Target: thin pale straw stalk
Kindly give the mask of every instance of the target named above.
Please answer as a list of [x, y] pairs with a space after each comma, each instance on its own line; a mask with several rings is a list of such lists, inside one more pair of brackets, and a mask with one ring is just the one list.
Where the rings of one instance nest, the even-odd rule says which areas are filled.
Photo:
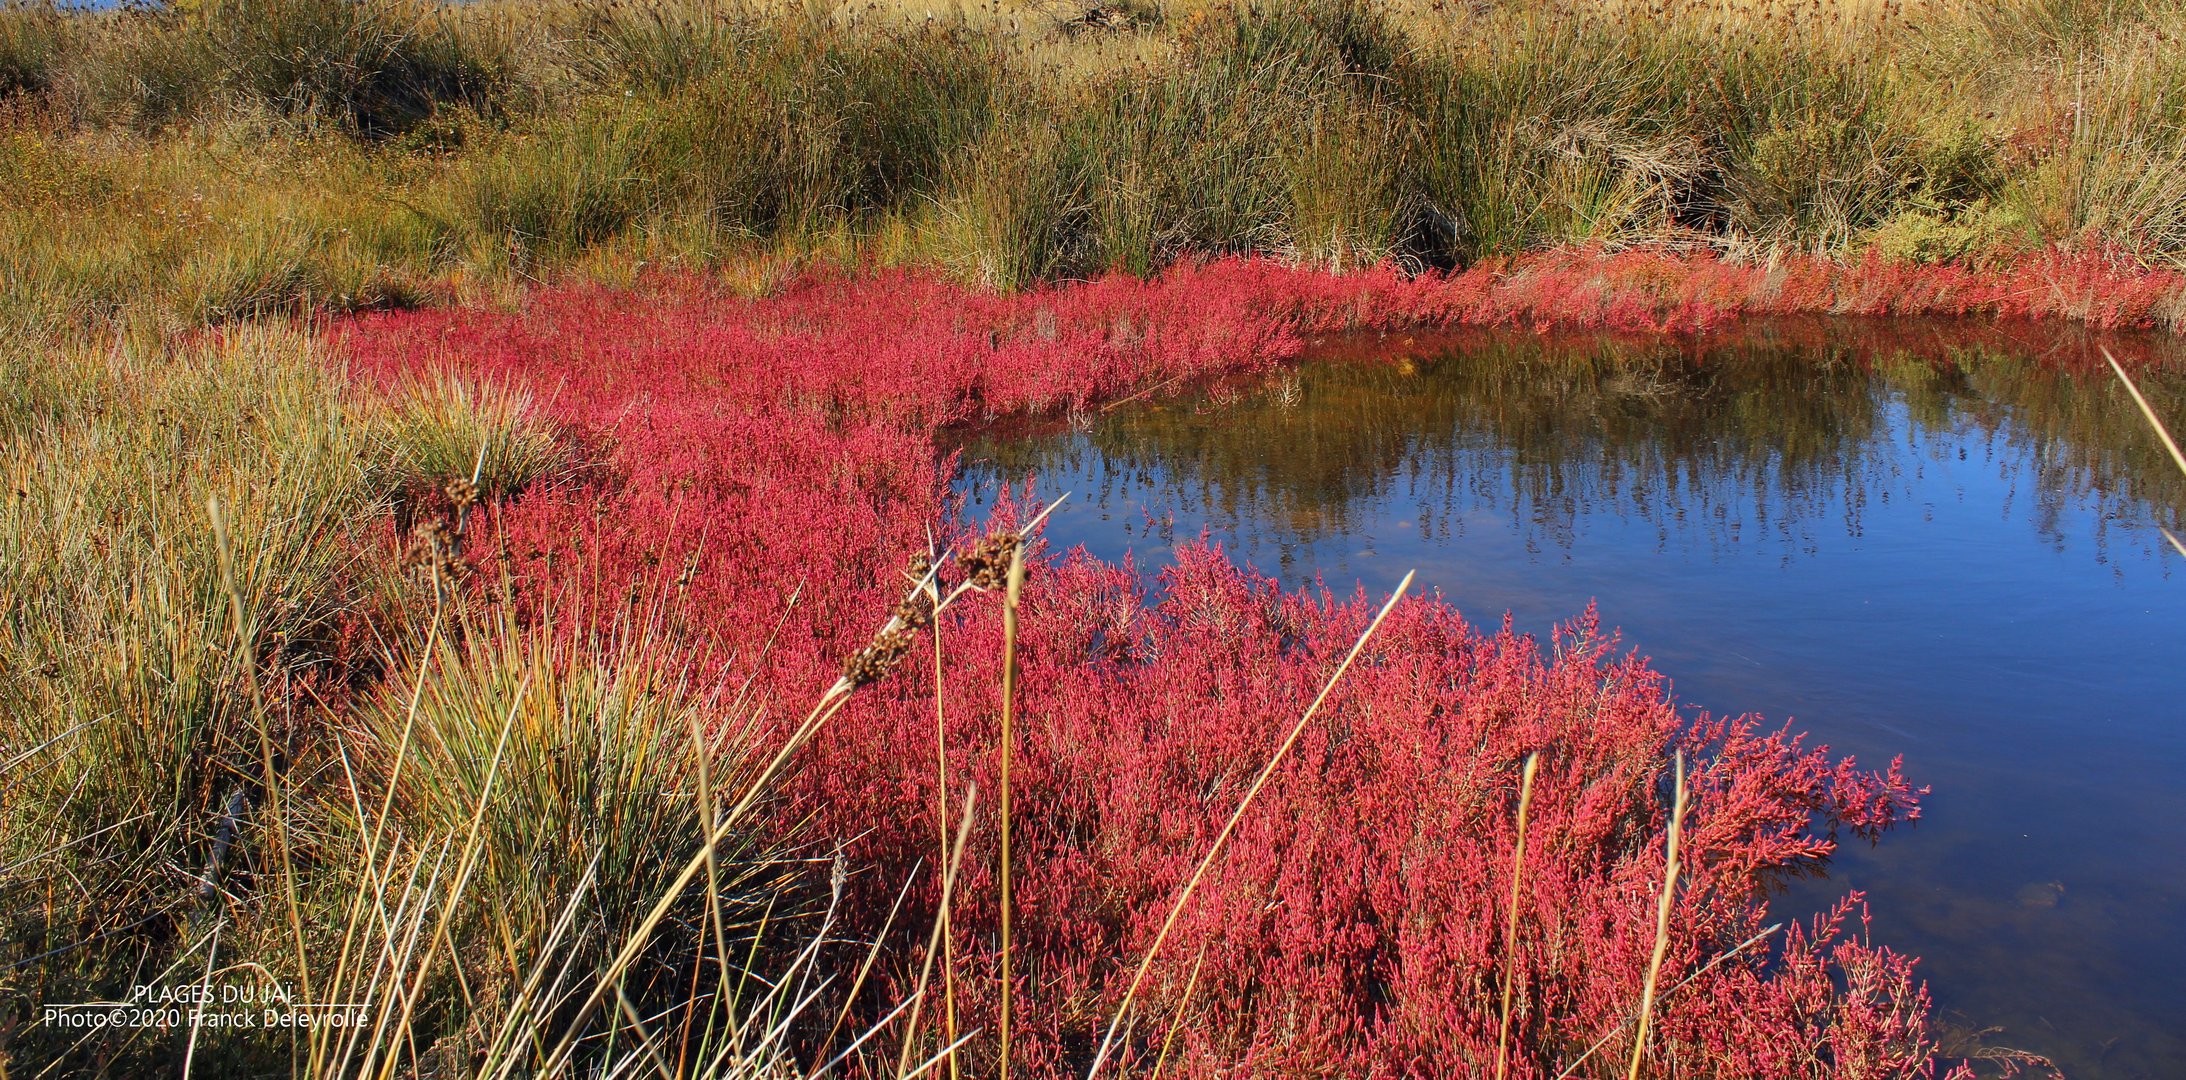
[[[945, 674], [942, 620], [936, 617], [930, 627], [934, 664], [934, 698], [937, 764], [937, 795], [938, 839], [945, 854], [950, 837], [949, 814], [949, 777], [944, 699], [945, 691]], [[940, 913], [943, 955], [944, 1025], [951, 1048], [947, 1054], [950, 1080], [958, 1080], [959, 1070], [954, 1048], [958, 1040], [956, 1000], [954, 990], [953, 932], [948, 909]], [[942, 597], [938, 585], [930, 581], [922, 586], [928, 600], [937, 610]]]
[[1688, 798], [1682, 749], [1675, 758], [1675, 792], [1667, 839], [1665, 881], [1658, 904], [1655, 939], [1638, 1017], [1633, 1053], [1628, 1073], [1628, 1080], [1638, 1080], [1644, 1060], [1649, 1029], [1660, 971], [1667, 950], [1670, 922], [1679, 870], [1679, 847], [1682, 824]]
[[[669, 909], [705, 868], [706, 848], [693, 854], [606, 967], [596, 975], [592, 992], [570, 1013], [569, 1024], [540, 1068], [550, 1074], [563, 1068], [579, 1041], [583, 1025], [605, 1000], [607, 993], [643, 950]], [[806, 717], [762, 769], [755, 774], [740, 797], [719, 820], [704, 841], [708, 848], [721, 844], [764, 795], [795, 754], [836, 716], [855, 688], [847, 678], [839, 678], [823, 692]], [[1019, 531], [1027, 536], [1068, 498], [1067, 493], [1053, 501]], [[940, 560], [913, 589], [923, 589], [934, 584]], [[938, 606], [935, 615], [967, 587], [962, 584]], [[883, 626], [883, 632], [900, 627], [901, 620], [892, 616]]]
[[[1717, 956], [1662, 992], [1658, 1000], [1665, 1000], [1709, 971], [1758, 944], [1782, 929], [1782, 922], [1771, 925], [1745, 941]], [[1557, 1074], [1554, 1080], [1569, 1080], [1583, 1064], [1633, 1021], [1634, 1017], [1627, 1017], [1598, 1039], [1576, 1059]]]
[[1160, 950], [1192, 896], [1255, 799], [1369, 641], [1410, 587], [1417, 571], [1408, 572], [1263, 767], [1186, 882], [1132, 978], [1088, 1070], [1087, 1080], [1094, 1080], [1113, 1049], [1118, 1034]]
[[914, 1080], [931, 1069], [946, 1057], [952, 1057], [957, 1049], [980, 1033], [978, 1028], [968, 1032], [909, 1073], [899, 1077], [899, 1080]]
[[[109, 716], [101, 716], [78, 724], [61, 733], [31, 747], [0, 763], [0, 777], [5, 777], [11, 770], [57, 744], [89, 728], [106, 720]], [[0, 794], [8, 789], [0, 787]]]
[[1197, 955], [1182, 996], [1165, 1037], [1150, 1080], [1159, 1080], [1176, 1038], [1182, 1027], [1197, 986], [1205, 957], [1206, 949], [1204, 944]]
[[[2186, 456], [2174, 440], [2166, 427], [2142, 394], [2134, 381], [2106, 347], [2102, 354], [2117, 375], [2182, 474], [2186, 474]], [[2186, 556], [2186, 541], [2164, 528], [2162, 532], [2169, 542], [2182, 556]]]
[[[732, 1013], [744, 1012], [744, 994], [749, 989], [757, 971], [759, 950], [766, 937], [767, 929], [772, 923], [777, 897], [770, 896], [751, 937], [744, 962], [741, 967], [734, 991], [729, 995], [729, 1002]], [[758, 1010], [752, 1010], [746, 1017], [745, 1021], [735, 1026], [739, 1034], [749, 1029], [758, 1019]]]
[[1010, 775], [1014, 742], [1013, 724], [1019, 604], [1025, 576], [1022, 542], [1014, 546], [1008, 571], [1003, 612], [1004, 630], [999, 786], [999, 812], [1000, 994], [999, 1023], [1000, 1076], [1005, 1080], [1009, 1077], [1012, 991], [1012, 859], [1011, 790]]
[[663, 1080], [676, 1080], [677, 1072], [671, 1068], [659, 1048], [656, 1038], [646, 1026], [623, 990], [618, 984], [616, 995], [618, 1008], [635, 1033], [639, 1045], [654, 1068], [656, 1074]]
[[483, 1059], [487, 1063], [501, 1061], [499, 1068], [482, 1068], [472, 1075], [480, 1078], [501, 1077], [513, 1069], [522, 1059], [516, 1047], [519, 1041], [528, 1043], [533, 1057], [545, 1054], [534, 1012], [539, 1003], [556, 997], [563, 978], [576, 958], [574, 953], [567, 956], [551, 987], [546, 984], [551, 968], [545, 958], [553, 955], [567, 937], [597, 880], [599, 856], [596, 851], [539, 949], [541, 960], [534, 964], [514, 1002], [505, 1010], [500, 1028]]
[[1539, 753], [1529, 754], [1524, 766], [1517, 815], [1517, 834], [1514, 851], [1510, 900], [1508, 911], [1504, 947], [1503, 988], [1495, 1080], [1504, 1080], [1507, 1074], [1508, 1051], [1515, 982], [1518, 913], [1522, 886], [1522, 872], [1530, 804], [1539, 761]]
[[804, 720], [726, 813], [722, 814], [705, 839], [701, 851], [695, 852], [656, 900], [651, 909], [607, 966], [595, 977], [593, 989], [572, 1013], [570, 1023], [540, 1069], [551, 1074], [562, 1068], [577, 1044], [584, 1023], [601, 1004], [622, 974], [635, 961], [670, 908], [704, 869], [707, 850], [724, 842], [760, 798], [791, 757], [837, 713], [849, 697], [850, 685], [841, 679], [824, 693]]
[[[937, 918], [921, 966], [920, 975], [911, 996], [913, 1004], [902, 1042], [896, 1074], [900, 1077], [909, 1075], [912, 1052], [915, 1046], [921, 1013], [933, 967], [935, 957], [946, 922], [945, 918]], [[962, 861], [972, 822], [972, 814], [975, 807], [976, 784], [968, 789], [954, 847], [943, 875], [940, 910], [948, 912], [953, 896], [953, 889]], [[944, 1055], [953, 1054], [956, 1043], [953, 1039], [944, 1051]]]
[[[844, 998], [844, 1002], [825, 1040], [819, 1044], [823, 1047], [834, 1045], [880, 952], [881, 943], [886, 940], [907, 896], [917, 871], [915, 866], [912, 875], [906, 879], [879, 932], [874, 938]], [[877, 1027], [862, 1034], [853, 1043], [853, 1048], [870, 1038], [877, 1031]], [[816, 1076], [832, 1067], [840, 1057], [815, 1070], [811, 1075]], [[911, 1004], [906, 1000], [880, 1022], [885, 1023], [892, 1019], [895, 1012]]]
[[2164, 447], [2182, 472], [2186, 474], [2186, 453], [2181, 450], [2133, 380], [2110, 352], [2104, 348], [2103, 354], [2155, 432]]
[[[730, 969], [727, 951], [727, 929], [721, 903], [716, 849], [709, 845], [705, 851], [705, 871], [708, 906], [706, 923], [701, 929], [700, 957], [705, 953], [705, 939], [711, 938], [717, 964], [717, 978], [724, 978]], [[698, 797], [695, 810], [699, 832], [707, 831], [714, 802], [709, 765], [711, 751], [696, 710], [691, 710], [686, 717], [693, 751]], [[697, 979], [702, 963], [693, 963], [691, 999], [697, 1000]], [[687, 1052], [691, 1017], [687, 1014], [684, 1026], [684, 1052]]]
[[[806, 1080], [823, 1075], [840, 1063], [849, 1059], [865, 1044], [914, 1003], [906, 997], [877, 1021], [862, 1032], [843, 1050], [807, 1075]], [[821, 1045], [832, 1045], [833, 1032], [828, 1042]]]
[[[438, 651], [442, 623], [436, 614], [431, 623], [406, 711], [402, 732], [394, 749], [393, 762], [377, 817], [370, 818], [372, 825], [361, 852], [369, 888], [358, 890], [351, 903], [328, 1000], [342, 1000], [353, 958], [353, 951], [367, 948], [358, 936], [363, 929], [362, 920], [368, 897], [375, 907], [383, 934], [393, 933], [384, 911], [387, 877], [382, 867], [382, 841], [409, 752], [426, 679]], [[312, 1073], [321, 1074], [331, 1071], [321, 1056], [328, 1044], [315, 1040], [312, 1053]], [[355, 808], [360, 822], [368, 820], [360, 798]], [[354, 1040], [343, 1041], [343, 1062], [347, 1061]], [[389, 856], [384, 866], [392, 870], [393, 860]]]
[[213, 930], [204, 973], [199, 983], [200, 993], [198, 1000], [193, 1006], [190, 1018], [190, 1034], [187, 1043], [181, 1076], [186, 1080], [192, 1075], [195, 1053], [202, 1024], [204, 1002], [210, 1000], [209, 990], [210, 978], [213, 972], [219, 943], [220, 928], [217, 924]]

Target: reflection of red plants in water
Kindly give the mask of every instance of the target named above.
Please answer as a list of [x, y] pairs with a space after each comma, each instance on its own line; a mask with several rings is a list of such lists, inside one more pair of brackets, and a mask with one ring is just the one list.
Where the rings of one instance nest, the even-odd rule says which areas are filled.
[[[1147, 1070], [1178, 1007], [1188, 1011], [1169, 1067], [1182, 1074], [1478, 1075], [1494, 1060], [1520, 762], [1542, 752], [1519, 909], [1515, 1076], [1548, 1077], [1609, 1036], [1579, 1076], [1618, 1072], [1653, 942], [1671, 749], [1687, 749], [1698, 766], [1652, 1060], [1715, 1076], [1928, 1075], [1927, 1002], [1906, 960], [1843, 930], [1852, 902], [1805, 929], [1707, 965], [1763, 928], [1768, 882], [1829, 854], [1838, 827], [1867, 837], [1917, 814], [1916, 794], [1897, 770], [1867, 771], [1744, 719], [1682, 723], [1658, 676], [1583, 617], [1552, 641], [1469, 628], [1448, 604], [1432, 598], [1401, 604], [1243, 823], [1149, 979], [1126, 1065]], [[970, 292], [909, 273], [804, 281], [760, 302], [715, 295], [687, 282], [643, 298], [592, 288], [537, 293], [521, 313], [429, 312], [367, 316], [342, 331], [362, 378], [378, 382], [421, 367], [525, 385], [600, 465], [501, 509], [497, 542], [473, 544], [476, 558], [507, 551], [522, 605], [580, 626], [642, 610], [698, 669], [750, 679], [775, 716], [799, 717], [902, 593], [904, 561], [951, 512], [936, 429], [989, 416], [1080, 407], [1188, 379], [1263, 368], [1300, 352], [1306, 335], [1355, 327], [1575, 318], [1624, 326], [1701, 327], [1772, 297], [1848, 295], [1827, 272], [1645, 256], [1553, 256], [1445, 279], [1324, 275], [1237, 261], [1007, 297]], [[1043, 554], [1025, 600], [1016, 759], [1017, 1066], [1031, 1076], [1079, 1072], [1168, 903], [1256, 770], [1371, 614], [1366, 598], [1289, 594], [1202, 548], [1183, 553], [1151, 597], [1130, 568]], [[872, 929], [904, 879], [937, 856], [933, 670], [915, 659], [853, 699], [786, 782], [782, 820], [807, 819], [864, 867], [851, 892]], [[943, 615], [951, 788], [995, 790], [1000, 628], [994, 604], [966, 604]], [[954, 920], [961, 1024], [994, 1030], [994, 828], [977, 829]], [[915, 971], [937, 894], [929, 873], [897, 931], [896, 968], [866, 993], [902, 995]], [[1941, 271], [1919, 270], [1925, 304], [1978, 295]]]

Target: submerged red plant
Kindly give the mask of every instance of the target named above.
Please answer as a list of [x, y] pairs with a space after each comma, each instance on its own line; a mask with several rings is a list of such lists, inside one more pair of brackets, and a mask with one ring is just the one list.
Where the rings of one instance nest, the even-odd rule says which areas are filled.
[[[1845, 931], [1853, 899], [1810, 927], [1759, 941], [1772, 880], [1828, 856], [1840, 828], [1868, 837], [1917, 814], [1916, 794], [1896, 768], [1869, 772], [1749, 719], [1681, 719], [1658, 676], [1584, 614], [1552, 641], [1472, 629], [1439, 597], [1402, 603], [1255, 806], [1166, 947], [1130, 1028], [1125, 1065], [1150, 1070], [1178, 1009], [1186, 1017], [1166, 1068], [1182, 1075], [1478, 1075], [1494, 1062], [1521, 762], [1541, 753], [1518, 912], [1514, 1077], [1619, 1074], [1653, 941], [1673, 749], [1697, 762], [1651, 1060], [1711, 1076], [1931, 1075], [1925, 996], [1907, 959]], [[1011, 296], [975, 293], [907, 272], [801, 281], [762, 301], [716, 295], [688, 282], [644, 298], [594, 287], [539, 292], [517, 313], [427, 312], [367, 316], [341, 332], [361, 377], [386, 382], [423, 368], [524, 386], [595, 460], [592, 469], [500, 508], [494, 542], [472, 544], [473, 559], [506, 550], [520, 608], [575, 627], [642, 618], [699, 668], [750, 685], [775, 716], [798, 718], [903, 596], [906, 558], [928, 550], [929, 528], [960, 539], [936, 430], [1002, 414], [1063, 411], [1293, 357], [1308, 335], [1335, 329], [1581, 317], [1620, 326], [1692, 327], [1791, 296], [1848, 295], [1857, 277], [1647, 256], [1571, 256], [1442, 278], [1331, 277], [1259, 262], [1227, 262]], [[1132, 568], [1037, 551], [1023, 616], [1014, 789], [1015, 1067], [1026, 1076], [1079, 1073], [1171, 899], [1257, 770], [1372, 614], [1369, 598], [1286, 593], [1207, 548], [1186, 551], [1150, 595]], [[781, 815], [839, 841], [854, 866], [853, 913], [874, 931], [901, 883], [940, 853], [934, 707], [944, 703], [952, 799], [996, 783], [1000, 621], [993, 604], [965, 603], [936, 620], [947, 658], [939, 690], [924, 633], [889, 677], [860, 690], [786, 782]], [[953, 919], [960, 1023], [993, 1031], [997, 994], [994, 821], [978, 822]], [[893, 968], [865, 993], [897, 1000], [915, 976], [939, 893], [928, 873], [891, 939]], [[1992, 289], [1920, 269], [1921, 304], [2011, 311]], [[965, 1051], [983, 1068], [991, 1039]]]

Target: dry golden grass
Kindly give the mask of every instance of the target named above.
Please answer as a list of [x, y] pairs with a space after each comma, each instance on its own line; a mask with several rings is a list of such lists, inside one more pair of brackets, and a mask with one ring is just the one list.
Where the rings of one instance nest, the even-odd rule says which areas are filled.
[[[0, 10], [22, 96], [0, 111], [0, 182], [21, 196], [0, 207], [1, 326], [151, 319], [175, 326], [276, 312], [486, 298], [543, 275], [633, 282], [654, 267], [731, 266], [762, 291], [787, 267], [812, 258], [939, 264], [993, 284], [1154, 266], [1187, 250], [1250, 251], [1338, 268], [1388, 257], [1459, 259], [1558, 244], [1708, 243], [1739, 254], [1794, 249], [1931, 259], [2048, 244], [2107, 246], [2160, 262], [2186, 260], [2186, 67], [2175, 58], [2186, 11], [2128, 0], [1909, 0], [1507, 3], [1325, 0], [1252, 12], [1213, 2], [1047, 3], [517, 2], [414, 9], [390, 0], [366, 17], [315, 0], [298, 5], [224, 4], [229, 16], [36, 16]], [[363, 66], [335, 83], [254, 54], [253, 41], [315, 41]], [[405, 18], [426, 28], [410, 38], [385, 32]]]

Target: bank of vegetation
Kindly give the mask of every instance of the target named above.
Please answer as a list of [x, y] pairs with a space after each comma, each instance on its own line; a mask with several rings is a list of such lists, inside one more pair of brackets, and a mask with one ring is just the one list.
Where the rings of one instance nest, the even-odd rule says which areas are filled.
[[567, 3], [214, 0], [86, 13], [15, 1], [0, 10], [0, 187], [0, 257], [11, 282], [4, 319], [97, 318], [128, 308], [214, 319], [281, 308], [402, 306], [532, 276], [731, 264], [756, 287], [810, 258], [941, 266], [969, 281], [1000, 286], [1154, 268], [1195, 254], [1259, 254], [1317, 266], [1454, 266], [1551, 247], [1660, 245], [1751, 260], [1792, 253], [2008, 267], [2014, 258], [2062, 247], [2147, 267], [2186, 260], [2186, 13], [2158, 0], [1866, 0], [1820, 4], [1317, 2], [1235, 7], [1141, 2], [988, 6]]

